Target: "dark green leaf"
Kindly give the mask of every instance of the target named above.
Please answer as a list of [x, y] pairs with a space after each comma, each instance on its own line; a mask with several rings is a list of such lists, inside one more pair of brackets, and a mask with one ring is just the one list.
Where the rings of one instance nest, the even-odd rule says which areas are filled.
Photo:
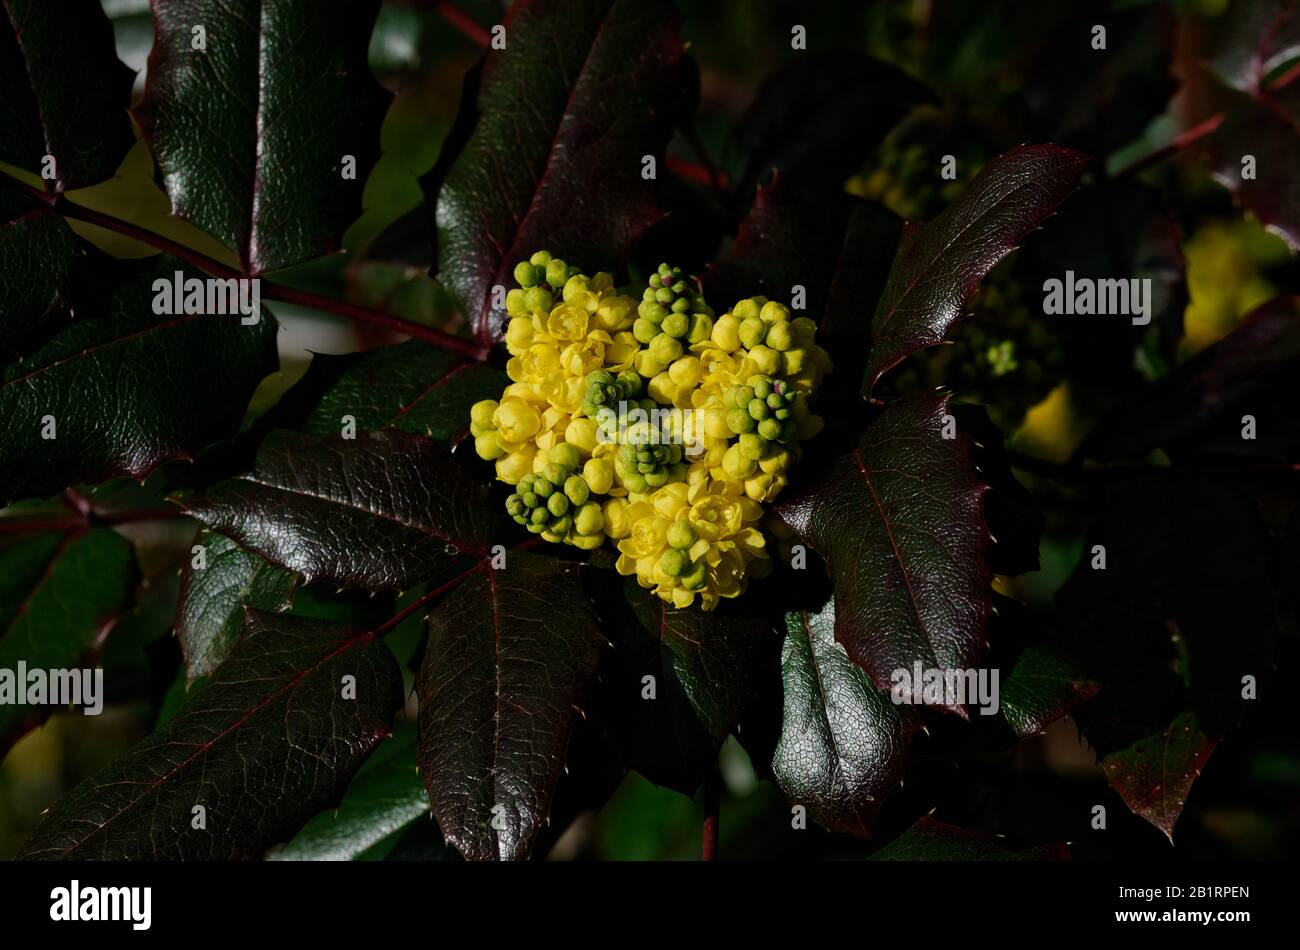
[[133, 73], [116, 58], [112, 28], [96, 0], [5, 0], [0, 9], [0, 86], [6, 91], [0, 102], [0, 160], [41, 175], [46, 155], [55, 158], [55, 177], [44, 184], [51, 193], [92, 185], [111, 178], [134, 140], [127, 112], [133, 82]]
[[306, 824], [286, 845], [269, 856], [271, 860], [380, 860], [387, 856], [405, 832], [418, 821], [431, 825], [428, 799], [422, 783], [416, 761], [416, 729], [407, 722], [404, 728], [397, 729], [393, 738], [382, 743], [353, 780], [338, 807], [321, 813]]
[[470, 860], [512, 860], [525, 858], [549, 814], [553, 791], [565, 763], [570, 732], [586, 700], [604, 642], [597, 615], [579, 580], [579, 566], [527, 553], [512, 553], [504, 570], [486, 561], [439, 605], [429, 618], [429, 640], [418, 678], [421, 770], [434, 812], [445, 838]]
[[1007, 255], [1059, 205], [1074, 188], [1089, 159], [1073, 150], [1047, 145], [1018, 147], [988, 163], [949, 209], [927, 224], [911, 226], [905, 231], [887, 283], [872, 320], [874, 342], [863, 382], [863, 393], [869, 397], [880, 377], [916, 350], [942, 342], [961, 316], [963, 307], [992, 267]]
[[486, 488], [474, 482], [435, 440], [395, 430], [358, 434], [355, 439], [311, 436], [282, 430], [271, 434], [260, 446], [253, 472], [217, 484], [203, 494], [177, 499], [184, 508], [207, 526], [311, 582], [328, 581], [343, 587], [402, 590], [466, 563], [466, 554], [484, 553], [491, 530]]
[[328, 381], [324, 394], [305, 421], [306, 431], [322, 435], [341, 432], [343, 416], [353, 416], [358, 430], [375, 431], [390, 427], [447, 441], [468, 430], [470, 406], [483, 399], [498, 399], [509, 380], [504, 373], [483, 363], [466, 361], [424, 342], [413, 341], [349, 356], [316, 355], [301, 386], [309, 388]]
[[[288, 837], [313, 815], [337, 801], [354, 773], [390, 729], [393, 715], [402, 702], [401, 676], [390, 650], [370, 634], [336, 624], [252, 611], [239, 646], [211, 678], [195, 688], [185, 706], [162, 729], [55, 803], [26, 845], [23, 857], [38, 859], [164, 860], [229, 860], [258, 858], [266, 847]], [[355, 698], [345, 698], [346, 677], [355, 677]], [[203, 807], [203, 827], [196, 827], [198, 805]]]
[[[164, 460], [191, 457], [199, 448], [236, 433], [255, 386], [276, 367], [276, 323], [264, 309], [256, 325], [241, 325], [241, 315], [156, 315], [153, 310], [153, 281], [182, 271], [187, 278], [195, 275], [164, 255], [143, 265], [107, 264], [104, 273], [87, 278], [75, 320], [34, 352], [4, 367], [0, 382], [0, 417], [6, 421], [6, 436], [0, 443], [0, 505], [17, 498], [50, 494], [76, 482], [96, 482], [123, 475], [142, 478]], [[56, 438], [44, 438], [52, 419]]]
[[1000, 706], [1004, 717], [1017, 736], [1025, 737], [1039, 734], [1078, 704], [1096, 694], [1098, 685], [1088, 679], [1079, 662], [1058, 648], [1042, 644], [1033, 644], [1023, 651], [1000, 687]]
[[890, 690], [892, 672], [920, 662], [925, 669], [967, 669], [983, 648], [991, 601], [990, 539], [982, 508], [985, 487], [973, 466], [969, 437], [954, 429], [955, 438], [944, 438], [943, 429], [949, 409], [947, 396], [917, 395], [892, 404], [869, 427], [855, 451], [837, 460], [831, 472], [777, 507], [783, 519], [825, 558], [835, 584], [835, 637], [881, 689]]
[[243, 628], [247, 607], [269, 612], [287, 611], [296, 582], [295, 575], [271, 564], [256, 554], [241, 548], [234, 541], [220, 534], [203, 532], [195, 543], [204, 547], [203, 568], [196, 568], [194, 557], [187, 558], [183, 567], [181, 588], [175, 618], [175, 630], [183, 651], [188, 680], [211, 675], [229, 654]]
[[871, 860], [897, 861], [1038, 861], [1069, 860], [1069, 849], [1064, 843], [1044, 845], [1021, 851], [1010, 851], [1000, 837], [947, 824], [926, 816], [888, 845], [872, 855]]
[[1294, 0], [1237, 0], [1219, 28], [1213, 54], [1207, 62], [1208, 68], [1224, 83], [1242, 92], [1252, 94], [1259, 92], [1269, 74], [1300, 55], [1300, 5]]
[[[617, 710], [614, 730], [625, 763], [655, 782], [691, 795], [715, 763], [722, 744], [735, 727], [754, 690], [760, 649], [773, 635], [769, 624], [760, 617], [744, 614], [726, 604], [711, 612], [674, 608], [627, 578], [620, 587], [625, 601], [616, 613], [612, 605], [601, 612], [617, 648], [601, 678], [612, 709]], [[646, 699], [644, 677], [654, 678], [654, 698]]]
[[[363, 187], [379, 152], [379, 132], [389, 97], [368, 72], [368, 42], [380, 4], [374, 0], [325, 5], [316, 0], [174, 0], [154, 5], [155, 33], [144, 97], [135, 112], [175, 211], [234, 250], [246, 274], [258, 274], [305, 261], [337, 248], [344, 229], [360, 214]], [[206, 51], [193, 49], [195, 25], [206, 29]], [[356, 178], [343, 178], [345, 158], [355, 158]]]
[[62, 217], [0, 176], [0, 354], [6, 353], [32, 334], [49, 315], [67, 303], [71, 277], [79, 251], [75, 238]]
[[478, 338], [486, 344], [500, 338], [500, 315], [493, 319], [492, 286], [513, 286], [511, 275], [515, 264], [543, 247], [591, 272], [620, 269], [631, 245], [663, 215], [654, 198], [654, 181], [643, 178], [643, 156], [653, 156], [662, 175], [664, 150], [678, 106], [683, 45], [676, 32], [680, 17], [665, 0], [521, 0], [512, 5], [504, 21], [507, 49], [489, 51], [480, 72], [471, 76], [453, 142], [424, 184], [435, 213], [438, 236], [438, 279], [459, 297]]
[[[25, 662], [28, 669], [51, 670], [73, 669], [83, 662], [107, 632], [113, 620], [129, 606], [136, 574], [131, 544], [108, 527], [44, 534], [20, 540], [0, 549], [0, 668], [16, 674], [18, 662]], [[0, 757], [27, 728], [42, 721], [51, 708], [0, 703]]]
[[832, 601], [819, 612], [798, 611], [787, 615], [782, 661], [784, 708], [781, 734], [772, 763], [775, 779], [791, 802], [803, 805], [820, 824], [834, 831], [870, 837], [872, 823], [887, 794], [902, 781], [907, 759], [906, 749], [922, 721], [913, 708], [893, 703], [889, 693], [878, 689], [835, 640], [835, 609]]

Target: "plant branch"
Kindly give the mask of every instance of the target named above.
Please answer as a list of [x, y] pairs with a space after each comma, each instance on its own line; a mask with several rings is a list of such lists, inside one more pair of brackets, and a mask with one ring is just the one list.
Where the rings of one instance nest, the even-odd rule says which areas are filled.
[[1226, 113], [1219, 113], [1184, 131], [1177, 136], [1167, 145], [1133, 162], [1119, 171], [1114, 177], [1118, 178], [1139, 173], [1190, 147], [1215, 132], [1226, 118]]
[[720, 776], [716, 764], [706, 777], [703, 791], [704, 803], [704, 818], [702, 828], [701, 861], [716, 862], [718, 850], [720, 806]]
[[[263, 295], [269, 299], [295, 304], [376, 326], [426, 342], [476, 361], [486, 360], [489, 350], [471, 340], [357, 304], [326, 297], [261, 278], [263, 282]], [[104, 228], [163, 251], [208, 274], [224, 279], [241, 278], [246, 276], [236, 269], [161, 235], [111, 215], [75, 204], [62, 194], [53, 198], [23, 183], [18, 183], [29, 193], [38, 198], [66, 217]]]
[[75, 512], [59, 516], [44, 515], [8, 518], [0, 518], [0, 534], [42, 533], [55, 531], [64, 532], [98, 525], [113, 526], [142, 522], [176, 520], [188, 517], [177, 507], [160, 507], [124, 510], [98, 513], [86, 505], [78, 504], [76, 499], [86, 500], [78, 494], [75, 499], [70, 496], [69, 500], [78, 508]]

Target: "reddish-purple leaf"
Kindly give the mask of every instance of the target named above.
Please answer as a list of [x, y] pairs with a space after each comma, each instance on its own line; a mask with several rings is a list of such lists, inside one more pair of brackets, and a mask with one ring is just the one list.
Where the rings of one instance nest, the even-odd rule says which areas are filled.
[[503, 569], [486, 560], [429, 615], [429, 640], [418, 677], [421, 773], [444, 838], [470, 860], [513, 860], [525, 858], [548, 816], [554, 788], [564, 768], [570, 733], [587, 697], [605, 640], [594, 608], [582, 586], [577, 565], [526, 553], [511, 553]]
[[250, 611], [243, 636], [231, 656], [164, 727], [55, 803], [26, 845], [22, 856], [29, 859], [120, 860], [256, 860], [269, 845], [287, 839], [317, 812], [337, 802], [357, 769], [389, 730], [402, 698], [401, 676], [392, 652], [370, 633], [333, 623]]
[[882, 374], [919, 349], [942, 342], [962, 315], [962, 309], [989, 271], [1049, 216], [1074, 188], [1089, 159], [1080, 152], [1049, 145], [1021, 146], [989, 162], [954, 203], [931, 222], [906, 228], [886, 286], [872, 319], [873, 345], [863, 382], [863, 394], [869, 397]]
[[267, 437], [259, 449], [253, 472], [216, 484], [201, 495], [177, 499], [184, 508], [210, 528], [237, 540], [244, 547], [312, 582], [327, 581], [343, 587], [402, 590], [466, 564], [466, 555], [484, 553], [491, 530], [486, 487], [474, 481], [436, 440], [389, 429], [378, 433], [358, 433], [356, 439], [278, 431]]
[[1017, 736], [1024, 737], [1041, 734], [1048, 726], [1060, 719], [1076, 706], [1097, 694], [1098, 684], [1088, 679], [1077, 660], [1057, 648], [1044, 644], [1033, 644], [1024, 650], [1002, 682], [1000, 692], [1000, 707], [1004, 718]]
[[1128, 747], [1103, 757], [1102, 764], [1108, 780], [1132, 811], [1160, 829], [1172, 843], [1174, 828], [1193, 784], [1218, 742], [1201, 731], [1194, 713], [1186, 712], [1176, 717], [1164, 731], [1140, 740]]
[[[982, 506], [986, 488], [974, 467], [970, 438], [951, 425], [945, 439], [945, 423], [950, 417], [947, 396], [916, 395], [892, 404], [869, 426], [856, 450], [838, 459], [829, 474], [777, 507], [784, 520], [825, 558], [834, 581], [836, 608], [835, 637], [880, 688], [889, 691], [894, 670], [910, 671], [918, 660], [924, 669], [969, 669], [983, 649], [992, 601], [989, 533]], [[963, 706], [951, 710], [964, 716]]]
[[[369, 39], [380, 5], [378, 0], [326, 3], [319, 0], [154, 0], [155, 39], [148, 64], [145, 95], [135, 112], [176, 212], [232, 249], [248, 275], [281, 269], [336, 249], [345, 228], [361, 213], [363, 185], [379, 152], [379, 132], [390, 96], [372, 77], [366, 64]], [[205, 30], [206, 50], [194, 48], [198, 28]], [[344, 177], [348, 161], [355, 161], [355, 174]]]
[[437, 219], [438, 279], [458, 296], [479, 340], [488, 344], [500, 337], [500, 319], [494, 319], [493, 286], [513, 286], [511, 276], [515, 264], [543, 247], [589, 271], [621, 269], [630, 246], [664, 214], [655, 201], [655, 182], [643, 177], [643, 158], [653, 157], [661, 175], [664, 153], [681, 90], [683, 45], [676, 32], [680, 17], [665, 0], [518, 0], [504, 18], [506, 49], [489, 51], [478, 74], [472, 74], [453, 139], [463, 138], [462, 148], [448, 147], [425, 183]]

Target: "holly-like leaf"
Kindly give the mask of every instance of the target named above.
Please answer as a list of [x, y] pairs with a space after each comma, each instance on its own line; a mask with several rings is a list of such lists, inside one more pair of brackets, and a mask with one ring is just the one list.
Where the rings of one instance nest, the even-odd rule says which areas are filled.
[[1184, 712], [1174, 719], [1166, 729], [1103, 757], [1102, 764], [1108, 780], [1120, 795], [1129, 809], [1161, 830], [1172, 844], [1174, 828], [1193, 784], [1218, 742], [1200, 730], [1194, 713]]
[[[368, 72], [367, 51], [379, 0], [324, 5], [316, 0], [161, 0], [154, 4], [154, 43], [148, 66], [145, 96], [134, 112], [151, 149], [175, 212], [234, 250], [246, 274], [281, 269], [337, 249], [343, 231], [360, 214], [363, 185], [379, 153], [379, 130], [390, 97]], [[206, 48], [195, 48], [201, 28]], [[351, 162], [354, 174], [343, 174]]]
[[833, 54], [809, 54], [796, 57], [792, 63], [772, 73], [762, 85], [745, 119], [741, 142], [744, 163], [738, 187], [745, 192], [771, 171], [818, 187], [841, 191], [844, 180], [857, 169], [861, 161], [915, 105], [935, 100], [928, 88], [889, 63], [838, 50]]
[[[0, 668], [17, 677], [20, 661], [30, 670], [76, 669], [103, 637], [114, 619], [129, 606], [136, 573], [131, 544], [110, 528], [98, 527], [33, 536], [0, 548]], [[28, 706], [11, 699], [0, 704], [0, 757], [27, 728], [42, 721], [51, 708]], [[18, 690], [26, 690], [25, 677], [16, 683]]]
[[512, 5], [504, 20], [507, 49], [489, 51], [479, 72], [470, 76], [456, 134], [424, 184], [435, 210], [438, 244], [438, 279], [459, 297], [478, 339], [488, 345], [501, 336], [500, 315], [494, 320], [493, 286], [513, 286], [511, 275], [515, 264], [543, 247], [591, 272], [621, 269], [630, 246], [663, 215], [654, 198], [654, 180], [643, 177], [644, 157], [662, 166], [672, 119], [680, 107], [683, 45], [676, 32], [680, 17], [665, 0], [523, 0]]
[[[370, 633], [333, 623], [250, 611], [238, 648], [210, 679], [196, 687], [184, 708], [160, 730], [55, 803], [26, 845], [22, 856], [33, 859], [163, 860], [228, 860], [257, 858], [268, 845], [284, 840], [313, 815], [337, 801], [356, 770], [388, 731], [402, 699], [401, 675], [391, 651]], [[202, 807], [202, 827], [195, 827], [198, 807]]]
[[297, 579], [295, 575], [238, 546], [234, 541], [219, 534], [204, 531], [195, 542], [203, 548], [201, 566], [196, 566], [196, 558], [192, 556], [184, 564], [174, 627], [185, 659], [187, 681], [211, 675], [230, 653], [242, 631], [247, 607], [274, 613], [288, 609]]
[[[856, 450], [838, 459], [828, 474], [777, 507], [783, 519], [826, 559], [835, 589], [835, 637], [881, 689], [890, 690], [892, 672], [920, 663], [924, 669], [970, 669], [983, 647], [991, 603], [990, 537], [981, 505], [986, 488], [973, 467], [970, 439], [952, 424], [945, 438], [945, 422], [950, 419], [947, 396], [916, 395], [892, 404], [867, 429]], [[964, 715], [962, 706], [951, 710]]]
[[902, 781], [907, 759], [906, 750], [921, 721], [913, 708], [893, 703], [888, 693], [880, 690], [835, 641], [835, 608], [832, 600], [819, 612], [800, 611], [787, 614], [782, 660], [784, 703], [781, 732], [771, 766], [777, 782], [790, 801], [805, 806], [816, 821], [833, 831], [870, 837], [872, 823], [887, 794]]
[[0, 505], [17, 498], [50, 494], [76, 482], [97, 482], [120, 476], [142, 478], [164, 460], [191, 457], [199, 448], [236, 433], [255, 386], [276, 367], [276, 323], [264, 309], [257, 324], [243, 325], [241, 314], [156, 314], [153, 308], [155, 279], [197, 276], [170, 257], [162, 256], [143, 265], [105, 264], [103, 272], [87, 276], [78, 305], [78, 317], [32, 353], [0, 369], [0, 418], [5, 419], [6, 433], [0, 444]]
[[1048, 844], [1020, 851], [1010, 850], [999, 836], [967, 829], [941, 822], [927, 815], [912, 826], [895, 840], [872, 855], [871, 860], [894, 861], [1041, 861], [1070, 860], [1069, 848], [1063, 843]]
[[[390, 854], [404, 834], [418, 821], [430, 826], [428, 801], [416, 763], [416, 731], [412, 723], [404, 723], [405, 728], [396, 729], [393, 738], [381, 744], [355, 777], [338, 807], [323, 812], [311, 820], [284, 847], [267, 856], [272, 860], [289, 861], [312, 860], [319, 861], [382, 860]], [[448, 856], [456, 854], [448, 847]]]
[[9, 352], [39, 329], [46, 318], [66, 303], [74, 267], [79, 251], [75, 238], [63, 218], [46, 205], [27, 194], [0, 176], [0, 355]]
[[262, 441], [252, 473], [218, 483], [201, 495], [180, 497], [177, 502], [205, 525], [310, 582], [327, 581], [342, 587], [403, 590], [465, 564], [467, 555], [484, 552], [491, 528], [485, 487], [474, 482], [444, 448], [430, 438], [388, 429], [378, 433], [360, 432], [355, 439], [277, 431]]
[[1073, 708], [1097, 693], [1098, 684], [1088, 679], [1079, 662], [1060, 649], [1046, 644], [1033, 644], [1023, 651], [1002, 683], [1000, 691], [1000, 707], [1004, 717], [1017, 736], [1024, 737], [1041, 734], [1048, 726], [1061, 718]]
[[586, 699], [605, 641], [596, 612], [582, 586], [577, 565], [526, 553], [511, 553], [506, 568], [495, 568], [489, 559], [446, 598], [429, 617], [429, 640], [416, 683], [419, 695], [420, 765], [433, 810], [446, 840], [470, 860], [524, 859], [548, 815], [555, 784], [563, 770], [570, 733]]
[[134, 140], [127, 112], [134, 74], [116, 58], [112, 27], [96, 0], [6, 0], [0, 7], [0, 87], [6, 91], [0, 103], [0, 160], [41, 176], [50, 194], [95, 184], [112, 177]]
[[1077, 151], [1048, 145], [1018, 147], [988, 163], [954, 203], [931, 222], [906, 228], [884, 291], [872, 320], [873, 344], [863, 382], [863, 394], [869, 396], [882, 375], [918, 349], [942, 342], [961, 316], [962, 308], [994, 265], [1012, 252], [1026, 235], [1040, 225], [1073, 190], [1089, 159]]
[[316, 387], [324, 392], [309, 413], [304, 425], [306, 431], [322, 435], [340, 432], [345, 416], [352, 416], [359, 431], [375, 431], [390, 427], [447, 441], [468, 430], [469, 410], [476, 401], [498, 398], [509, 381], [504, 373], [483, 363], [468, 361], [423, 342], [414, 340], [360, 354], [341, 356], [315, 355], [305, 379], [299, 384], [305, 391]]
[[[721, 606], [717, 611], [678, 610], [627, 578], [621, 588], [625, 601], [616, 613], [612, 605], [601, 612], [617, 649], [601, 678], [612, 709], [619, 711], [614, 729], [624, 762], [656, 783], [692, 795], [708, 771], [715, 765], [720, 747], [737, 724], [754, 691], [761, 647], [770, 642], [771, 628], [763, 618]], [[645, 677], [653, 677], [653, 697], [647, 698]]]
[[1237, 0], [1218, 29], [1214, 52], [1207, 62], [1209, 70], [1228, 86], [1250, 95], [1261, 91], [1269, 74], [1300, 56], [1300, 4], [1293, 0]]
[[[1156, 447], [1175, 450], [1210, 446], [1229, 451], [1258, 451], [1262, 444], [1281, 452], [1300, 443], [1300, 435], [1287, 396], [1300, 363], [1300, 296], [1282, 296], [1265, 303], [1242, 319], [1231, 333], [1130, 398], [1100, 422], [1078, 450], [1079, 457], [1101, 459], [1143, 456]], [[1241, 440], [1242, 415], [1254, 415], [1261, 438], [1253, 444]]]

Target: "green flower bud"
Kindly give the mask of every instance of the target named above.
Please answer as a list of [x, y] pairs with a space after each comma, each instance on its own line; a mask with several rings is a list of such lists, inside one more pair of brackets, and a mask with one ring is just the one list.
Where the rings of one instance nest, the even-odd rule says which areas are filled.
[[652, 300], [645, 300], [638, 307], [638, 316], [645, 319], [649, 320], [657, 326], [668, 314], [668, 310], [656, 301]]
[[577, 508], [574, 518], [574, 529], [581, 535], [593, 535], [603, 530], [604, 526], [604, 518], [600, 504], [594, 501], [588, 501]]
[[522, 498], [519, 494], [515, 493], [510, 495], [506, 500], [506, 511], [513, 517], [521, 515], [526, 507]]
[[[566, 469], [557, 463], [551, 462], [546, 465], [542, 474], [548, 489], [546, 493], [548, 495], [554, 486], [563, 484], [567, 479], [569, 473]], [[540, 487], [540, 483], [534, 490], [537, 491]]]
[[564, 485], [564, 492], [568, 499], [576, 506], [584, 504], [590, 496], [590, 489], [584, 478], [580, 475], [573, 475], [568, 478]]
[[773, 391], [773, 384], [770, 378], [763, 376], [755, 376], [748, 379], [748, 384], [753, 387], [753, 396], [765, 400]]
[[536, 508], [540, 502], [538, 494], [531, 490], [529, 490], [521, 496], [524, 504], [528, 509]]
[[669, 472], [665, 470], [647, 472], [643, 476], [647, 485], [652, 488], [660, 487], [668, 482]]
[[618, 375], [616, 383], [622, 398], [626, 400], [640, 397], [643, 385], [643, 381], [640, 375], [633, 370], [626, 370]]
[[[577, 468], [582, 460], [577, 446], [567, 443], [559, 443], [550, 449], [547, 456], [549, 462], [556, 464], [565, 469], [571, 470]], [[555, 484], [562, 484], [565, 479], [554, 479]]]
[[711, 338], [714, 325], [712, 317], [703, 313], [696, 313], [691, 315], [689, 329], [687, 335], [687, 342], [693, 344], [702, 342]]
[[644, 317], [637, 318], [633, 325], [633, 335], [640, 342], [644, 344], [649, 344], [659, 333], [659, 327], [650, 320]]
[[699, 590], [705, 586], [707, 579], [707, 566], [705, 560], [702, 558], [692, 564], [680, 577], [681, 584], [688, 590]]
[[552, 256], [549, 251], [543, 250], [539, 250], [532, 255], [530, 259], [530, 263], [537, 267], [544, 268], [550, 263]]
[[771, 392], [765, 401], [768, 407], [775, 410], [785, 406], [786, 401], [780, 393]]
[[781, 427], [780, 422], [773, 418], [768, 418], [759, 422], [757, 429], [758, 434], [763, 438], [769, 441], [777, 441], [781, 431]]
[[545, 525], [550, 519], [549, 513], [546, 508], [538, 507], [533, 510], [530, 519], [533, 524], [539, 526]]
[[697, 539], [697, 533], [687, 520], [677, 520], [672, 523], [667, 530], [666, 537], [670, 547], [678, 549], [689, 549]]
[[770, 414], [770, 410], [766, 402], [760, 398], [755, 398], [748, 404], [747, 409], [748, 414], [755, 420], [761, 420], [767, 418]]
[[539, 280], [538, 269], [528, 262], [522, 262], [517, 264], [514, 270], [514, 277], [517, 283], [523, 288], [530, 288], [535, 286]]
[[788, 321], [783, 321], [770, 324], [766, 339], [766, 345], [778, 351], [785, 351], [791, 348], [795, 343], [794, 334]]
[[683, 351], [681, 343], [671, 335], [661, 334], [649, 342], [647, 351], [654, 361], [664, 366], [669, 365], [681, 356]]
[[558, 290], [564, 286], [568, 279], [569, 275], [568, 265], [563, 261], [557, 258], [553, 258], [546, 266], [546, 271], [545, 275], [547, 283]]
[[756, 462], [763, 457], [767, 450], [768, 442], [762, 436], [752, 433], [740, 435], [737, 445], [742, 455], [746, 458]]
[[729, 477], [735, 479], [744, 479], [752, 475], [757, 466], [756, 461], [747, 457], [742, 453], [738, 444], [729, 447], [723, 457], [722, 468]]
[[553, 303], [553, 295], [541, 287], [532, 287], [525, 292], [524, 300], [525, 306], [529, 312], [536, 311], [550, 311]]
[[[526, 526], [526, 527], [529, 532], [535, 534], [541, 534], [546, 531], [546, 525], [543, 523], [537, 523], [530, 521]], [[545, 511], [541, 513], [545, 516]]]
[[647, 485], [645, 477], [636, 472], [627, 472], [623, 477], [623, 483], [629, 492], [638, 493], [644, 493], [646, 489]]
[[678, 577], [689, 565], [689, 557], [682, 551], [670, 546], [660, 554], [659, 565], [665, 574], [671, 577]]
[[756, 428], [756, 422], [746, 409], [732, 409], [727, 412], [726, 420], [728, 428], [734, 433], [739, 434], [751, 432]]
[[554, 492], [548, 499], [547, 504], [547, 508], [551, 514], [557, 518], [566, 514], [569, 510], [570, 506], [570, 502], [567, 496], [559, 492]]
[[538, 498], [543, 499], [547, 498], [555, 491], [555, 485], [551, 480], [544, 478], [540, 478], [534, 483], [533, 492]]
[[672, 313], [679, 314], [686, 314], [691, 308], [691, 302], [685, 298], [678, 298], [671, 306]]
[[[562, 536], [568, 532], [573, 526], [573, 521], [571, 515], [567, 514], [553, 520], [550, 525], [550, 530], [556, 534]], [[552, 496], [556, 498], [562, 496]]]
[[792, 410], [787, 407], [783, 407], [775, 410], [772, 415], [775, 419], [783, 421], [792, 418]]
[[767, 332], [767, 326], [758, 317], [751, 317], [741, 322], [739, 333], [741, 342], [748, 350], [763, 343]]
[[660, 327], [661, 331], [676, 339], [685, 336], [690, 328], [689, 318], [685, 314], [678, 312], [674, 312], [665, 318]]

